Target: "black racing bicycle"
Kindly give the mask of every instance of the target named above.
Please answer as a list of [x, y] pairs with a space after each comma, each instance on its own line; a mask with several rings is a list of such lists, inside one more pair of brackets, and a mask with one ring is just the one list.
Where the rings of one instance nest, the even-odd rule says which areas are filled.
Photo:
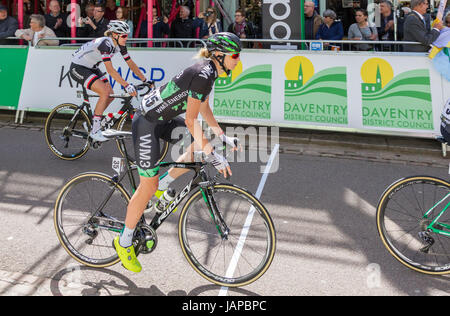
[[[276, 245], [276, 236], [273, 221], [263, 204], [249, 191], [232, 184], [218, 182], [220, 174], [216, 171], [213, 177], [209, 176], [210, 170], [202, 158], [190, 163], [160, 162], [160, 168], [189, 168], [195, 175], [187, 184], [162, 211], [145, 212], [137, 225], [133, 242], [137, 255], [152, 253], [158, 245], [157, 230], [171, 214], [175, 212], [180, 204], [187, 198], [181, 210], [178, 225], [178, 236], [182, 251], [188, 262], [202, 277], [215, 284], [230, 287], [244, 286], [253, 282], [262, 276], [268, 269], [274, 257]], [[127, 178], [134, 193], [136, 185], [133, 173], [137, 167], [129, 162], [125, 153], [125, 158], [113, 158], [113, 167], [117, 173], [112, 176], [97, 172], [86, 172], [73, 177], [63, 186], [56, 200], [54, 211], [54, 224], [60, 242], [69, 255], [82, 264], [98, 268], [112, 266], [120, 261], [112, 243], [114, 237], [122, 231], [128, 203], [131, 196], [124, 186]], [[110, 131], [106, 136], [121, 142], [130, 136], [130, 132]]]
[[[66, 160], [75, 160], [85, 155], [90, 147], [97, 149], [101, 143], [93, 141], [89, 136], [92, 125], [92, 111], [89, 100], [90, 97], [99, 97], [95, 94], [89, 94], [84, 86], [82, 91], [77, 91], [77, 95], [84, 98], [82, 105], [76, 105], [72, 103], [64, 103], [57, 106], [49, 113], [45, 123], [45, 138], [51, 152], [61, 159]], [[132, 97], [127, 93], [122, 94], [112, 94], [111, 97], [121, 99], [122, 106], [118, 113], [111, 113], [104, 118], [101, 123], [104, 129], [108, 129], [113, 127], [117, 130], [122, 131], [131, 131], [131, 122], [135, 110], [131, 103]], [[129, 154], [128, 159], [134, 162], [132, 139], [125, 142], [116, 142], [120, 153], [124, 157], [126, 145]], [[161, 156], [160, 160], [164, 159], [169, 150], [169, 143], [160, 139]], [[146, 83], [135, 86], [138, 91], [148, 88], [141, 96], [147, 94], [151, 89], [151, 85]]]

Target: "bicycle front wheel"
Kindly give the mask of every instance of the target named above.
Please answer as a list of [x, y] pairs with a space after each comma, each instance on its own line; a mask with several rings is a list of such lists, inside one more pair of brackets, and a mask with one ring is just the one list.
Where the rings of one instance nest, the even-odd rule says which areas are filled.
[[62, 189], [55, 203], [54, 216], [54, 224], [59, 241], [69, 255], [79, 262], [87, 266], [99, 268], [114, 265], [120, 260], [112, 244], [114, 238], [119, 234], [122, 229], [130, 196], [120, 184], [116, 184], [108, 175], [92, 172], [78, 175], [71, 179]]
[[276, 246], [275, 229], [271, 217], [261, 202], [250, 193], [245, 190], [233, 185], [223, 184], [214, 184], [211, 189], [211, 198], [216, 204], [217, 208], [229, 229], [227, 237], [221, 236], [212, 217], [211, 212], [205, 202], [203, 194], [200, 190], [192, 195], [186, 203], [181, 213], [179, 221], [179, 239], [182, 250], [190, 265], [203, 277], [211, 282], [222, 286], [233, 287], [243, 286], [252, 283], [262, 276], [268, 269], [274, 257]]
[[[378, 204], [376, 216], [378, 232], [384, 245], [393, 256], [404, 265], [413, 270], [426, 274], [441, 275], [450, 273], [450, 232], [446, 234], [437, 233], [432, 229], [438, 229], [442, 231], [448, 230], [450, 219], [450, 210], [444, 211], [450, 204], [450, 184], [446, 181], [438, 178], [427, 176], [414, 176], [398, 180], [386, 189], [382, 195]], [[435, 224], [431, 225], [436, 218]]]
[[50, 113], [45, 122], [45, 135], [46, 141], [52, 153], [56, 155], [59, 158], [65, 160], [74, 160], [80, 158], [88, 151], [89, 147], [88, 134], [91, 127], [91, 123], [88, 115], [75, 104], [66, 103], [56, 106]]

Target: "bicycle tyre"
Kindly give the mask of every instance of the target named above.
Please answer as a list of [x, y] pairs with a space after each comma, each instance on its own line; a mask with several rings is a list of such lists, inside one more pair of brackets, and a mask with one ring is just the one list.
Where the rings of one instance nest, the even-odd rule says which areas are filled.
[[[127, 140], [125, 142], [127, 157], [125, 157], [125, 152], [120, 141], [116, 140], [117, 147], [122, 156], [123, 157], [134, 163], [135, 159], [134, 147], [132, 139]], [[128, 112], [119, 119], [117, 126], [117, 130], [122, 131], [127, 131], [131, 132], [131, 125], [132, 119], [129, 112]], [[169, 143], [161, 138], [160, 140], [160, 157], [157, 163], [159, 163], [164, 160], [169, 150]]]
[[[68, 124], [77, 110], [78, 110], [78, 106], [71, 103], [65, 103], [57, 106], [49, 113], [45, 123], [44, 133], [47, 144], [52, 153], [59, 158], [65, 160], [75, 160], [80, 158], [86, 154], [90, 146], [88, 138], [88, 132], [91, 128], [91, 121], [87, 114], [84, 110], [80, 110], [75, 121], [75, 127], [68, 129]], [[85, 136], [73, 136], [72, 130], [77, 130], [80, 134], [85, 134]], [[84, 123], [86, 124], [88, 131], [85, 130]]]
[[[112, 243], [114, 238], [123, 227], [118, 223], [120, 219], [123, 224], [130, 195], [121, 185], [116, 183], [106, 174], [94, 172], [87, 172], [73, 177], [61, 190], [56, 200], [54, 210], [54, 225], [58, 239], [65, 250], [75, 260], [84, 265], [97, 268], [112, 266], [120, 261]], [[107, 215], [94, 217], [97, 228], [85, 221], [92, 216], [92, 211], [96, 209], [111, 192], [113, 192], [105, 204], [108, 211]], [[114, 226], [116, 230], [100, 228], [105, 225]], [[117, 222], [113, 222], [113, 218], [117, 219]], [[78, 224], [72, 223], [79, 220]], [[85, 228], [90, 230], [86, 233]]]
[[[425, 274], [436, 275], [442, 275], [450, 273], [450, 238], [437, 234], [432, 234], [433, 238], [440, 239], [431, 247], [431, 253], [426, 253], [420, 250], [427, 244], [420, 240], [418, 233], [425, 230], [430, 221], [422, 218], [426, 211], [431, 209], [442, 197], [450, 192], [450, 185], [447, 181], [431, 176], [413, 176], [400, 179], [395, 182], [388, 187], [381, 196], [377, 206], [376, 219], [378, 232], [383, 244], [392, 256], [405, 266], [411, 269]], [[410, 197], [416, 186], [419, 196]], [[438, 262], [439, 258], [448, 258], [445, 264]], [[446, 249], [449, 249], [447, 253], [440, 253]], [[402, 200], [409, 201], [402, 205]], [[445, 218], [449, 220], [448, 211]], [[397, 222], [397, 217], [403, 218]], [[433, 193], [427, 194], [428, 189]], [[435, 212], [439, 212], [438, 207]], [[432, 194], [433, 198], [429, 199]]]
[[[179, 239], [183, 254], [194, 270], [207, 280], [215, 284], [228, 287], [238, 287], [247, 285], [257, 280], [267, 271], [273, 260], [276, 248], [276, 235], [273, 222], [268, 212], [261, 202], [249, 192], [234, 185], [224, 184], [216, 184], [211, 187], [215, 200], [230, 228], [230, 246], [235, 250], [229, 252], [234, 254], [229, 261], [220, 268], [214, 263], [222, 246], [224, 258], [227, 251], [227, 246], [224, 242], [213, 248], [218, 248], [214, 261], [210, 263], [210, 267], [205, 267], [207, 263], [201, 262], [203, 255], [199, 256], [197, 250], [199, 243], [190, 244], [190, 240], [195, 240], [197, 236], [192, 236], [187, 232], [191, 231], [196, 235], [200, 228], [196, 225], [202, 225], [201, 229], [211, 230], [217, 235], [206, 243], [208, 248], [219, 239], [215, 226], [209, 214], [202, 214], [201, 205], [208, 211], [200, 190], [194, 193], [185, 204], [179, 218]], [[235, 276], [236, 270], [229, 272], [232, 263], [238, 264], [240, 259], [244, 264], [238, 268], [238, 272], [250, 269], [250, 271], [243, 271], [243, 275]], [[239, 215], [236, 207], [235, 214], [229, 211], [236, 205], [240, 206], [242, 202], [248, 202]], [[242, 224], [236, 224], [240, 215], [245, 219], [245, 226], [249, 228], [245, 233]], [[260, 228], [266, 229], [261, 240], [255, 240]], [[233, 248], [233, 242], [244, 244], [243, 248], [239, 251]], [[256, 268], [250, 265], [250, 257], [258, 257]], [[214, 234], [205, 231], [198, 234], [208, 237]], [[254, 253], [243, 255], [243, 249], [253, 251]], [[198, 218], [202, 221], [197, 224], [190, 224]], [[223, 272], [218, 273], [212, 270], [218, 268]], [[253, 213], [250, 221], [252, 225], [248, 225], [251, 211]], [[223, 212], [225, 205], [229, 206], [226, 212]], [[262, 255], [256, 252], [256, 249], [261, 249]], [[245, 235], [245, 241], [240, 238]], [[191, 225], [196, 229], [187, 227]], [[252, 267], [247, 268], [246, 264]], [[204, 223], [208, 223], [206, 227]], [[254, 229], [257, 225], [258, 229]]]

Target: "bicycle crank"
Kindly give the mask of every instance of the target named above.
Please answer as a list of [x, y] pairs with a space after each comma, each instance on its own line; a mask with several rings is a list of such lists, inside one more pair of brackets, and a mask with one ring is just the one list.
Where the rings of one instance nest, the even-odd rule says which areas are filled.
[[101, 147], [102, 143], [102, 142], [93, 141], [91, 144], [91, 148], [95, 150], [99, 149]]
[[136, 254], [142, 253], [143, 254], [148, 254], [154, 251], [156, 248], [158, 241], [157, 237], [156, 232], [153, 228], [147, 225], [143, 224], [141, 224], [141, 226], [137, 229], [136, 236], [138, 243], [136, 249]]

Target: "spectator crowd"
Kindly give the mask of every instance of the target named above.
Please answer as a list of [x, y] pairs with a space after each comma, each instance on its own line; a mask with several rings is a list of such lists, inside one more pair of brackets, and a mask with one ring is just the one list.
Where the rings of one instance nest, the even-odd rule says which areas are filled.
[[[397, 45], [396, 50], [423, 52], [428, 51], [431, 43], [439, 36], [440, 30], [450, 26], [450, 10], [447, 8], [442, 22], [431, 25], [432, 18], [428, 12], [428, 0], [411, 0], [409, 7], [402, 7], [395, 26], [394, 21], [394, 9], [390, 0], [379, 0], [380, 20], [379, 27], [370, 22], [366, 9], [359, 7], [359, 0], [353, 1], [352, 23], [346, 26], [333, 10], [327, 9], [320, 15], [313, 1], [305, 0], [304, 6], [305, 24], [304, 34], [306, 40], [324, 40], [323, 49], [339, 50], [346, 49], [365, 51], [374, 50], [393, 50], [395, 46], [390, 43], [386, 45], [362, 43], [345, 46], [341, 43], [334, 44], [333, 41], [349, 40], [354, 41], [407, 41], [420, 42], [422, 45]], [[248, 42], [244, 44], [247, 48], [258, 47], [257, 39], [262, 38], [261, 18], [255, 24], [248, 19], [248, 10], [235, 10], [234, 19], [225, 29], [215, 7], [209, 7], [197, 16], [193, 15], [193, 7], [180, 6], [178, 14], [169, 22], [169, 17], [165, 15], [158, 16], [158, 9], [153, 8], [153, 38], [166, 38], [175, 39], [184, 38], [193, 39], [197, 38], [204, 39], [215, 33], [225, 31], [234, 33], [243, 39], [256, 39], [255, 42]], [[71, 37], [71, 30], [68, 23], [70, 17], [63, 11], [58, 0], [50, 0], [48, 14], [31, 14], [31, 0], [24, 0], [24, 13], [23, 28], [19, 30], [19, 24], [16, 18], [9, 15], [7, 7], [0, 4], [0, 45], [15, 44], [19, 41], [6, 38], [14, 37], [33, 46], [39, 41], [39, 45], [57, 45], [70, 42], [53, 38]], [[82, 15], [77, 22], [76, 37], [85, 38], [94, 38], [103, 36], [110, 20], [121, 20], [128, 23], [134, 38], [148, 38], [147, 22], [146, 17], [138, 25], [132, 21], [128, 8], [116, 5], [116, 0], [106, 0], [106, 4], [88, 3], [84, 6]], [[170, 44], [155, 42], [154, 46], [174, 45]], [[193, 43], [182, 43], [185, 47]], [[141, 8], [145, 10], [144, 3]]]

